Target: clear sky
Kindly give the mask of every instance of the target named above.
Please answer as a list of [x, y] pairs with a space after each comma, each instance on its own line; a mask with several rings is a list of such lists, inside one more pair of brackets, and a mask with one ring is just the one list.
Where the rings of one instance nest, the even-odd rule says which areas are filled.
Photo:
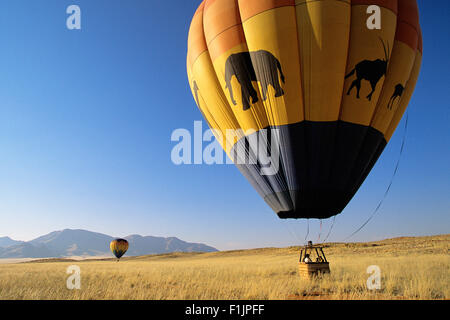
[[[189, 23], [200, 0], [157, 1], [153, 0], [40, 0], [2, 0], [0, 5], [0, 235], [26, 241], [52, 231], [68, 228], [80, 228], [116, 236], [135, 234], [178, 237], [187, 241], [203, 242], [221, 249], [228, 249], [303, 244], [307, 221], [280, 221], [233, 165], [174, 166], [169, 155], [174, 144], [170, 139], [173, 130], [179, 128], [193, 129], [194, 120], [202, 120], [188, 86], [185, 66]], [[450, 91], [450, 2], [446, 0], [419, 0], [424, 42], [424, 61], [418, 85], [409, 108], [409, 125], [406, 144], [399, 170], [387, 199], [371, 223], [351, 240], [362, 241], [391, 237], [450, 233], [450, 106], [448, 98]], [[387, 149], [358, 193], [343, 213], [337, 217], [329, 241], [340, 241], [359, 227], [375, 208], [385, 192], [395, 166], [404, 132], [404, 119]], [[66, 29], [66, 8], [72, 4], [80, 5], [82, 12], [82, 31]], [[310, 220], [310, 239], [316, 241], [320, 232], [319, 221]], [[331, 222], [323, 221], [322, 238], [328, 232]]]

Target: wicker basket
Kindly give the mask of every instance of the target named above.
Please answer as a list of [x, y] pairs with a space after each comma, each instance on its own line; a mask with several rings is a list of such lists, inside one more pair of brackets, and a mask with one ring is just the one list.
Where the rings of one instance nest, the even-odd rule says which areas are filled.
[[311, 279], [326, 273], [330, 273], [329, 263], [328, 262], [316, 263], [308, 263], [300, 262], [299, 265], [299, 273], [300, 277], [308, 279]]

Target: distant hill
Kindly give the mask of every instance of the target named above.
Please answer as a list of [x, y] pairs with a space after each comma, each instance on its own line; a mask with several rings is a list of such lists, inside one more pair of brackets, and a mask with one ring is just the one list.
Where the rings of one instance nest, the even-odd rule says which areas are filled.
[[0, 248], [3, 248], [15, 245], [18, 245], [24, 243], [21, 241], [17, 241], [12, 239], [8, 237], [0, 237]]
[[109, 253], [109, 244], [114, 238], [114, 237], [99, 233], [82, 230], [75, 230], [66, 229], [66, 230], [53, 232], [30, 241], [29, 243], [37, 247], [47, 247], [52, 253], [51, 257], [83, 256], [97, 256], [104, 255]]
[[208, 246], [204, 244], [195, 243], [191, 243], [185, 242], [177, 238], [173, 237], [167, 238], [147, 236], [145, 237], [138, 235], [132, 235], [124, 238], [130, 243], [129, 254], [127, 255], [136, 256], [145, 255], [158, 253], [159, 254], [163, 253], [176, 252], [214, 252], [219, 250], [212, 247]]
[[23, 242], [23, 243], [4, 248], [0, 248], [0, 258], [42, 258], [53, 257], [54, 253], [44, 246], [35, 246], [27, 242]]
[[[100, 256], [111, 255], [109, 248], [110, 242], [115, 238], [108, 235], [82, 230], [75, 230], [67, 229], [60, 231], [56, 231], [27, 242], [15, 241], [8, 237], [0, 238], [0, 258], [60, 258], [74, 256]], [[130, 247], [127, 256], [135, 256], [176, 252], [213, 252], [218, 250], [204, 244], [186, 242], [174, 237], [167, 238], [136, 235], [131, 235], [124, 238], [129, 241]]]

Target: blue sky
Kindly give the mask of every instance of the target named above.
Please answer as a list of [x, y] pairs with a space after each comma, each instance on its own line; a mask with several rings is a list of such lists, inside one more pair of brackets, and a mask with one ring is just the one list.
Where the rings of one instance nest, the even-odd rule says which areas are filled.
[[[188, 26], [199, 1], [114, 0], [79, 1], [51, 0], [42, 1], [4, 0], [0, 4], [0, 235], [24, 241], [58, 229], [81, 228], [117, 236], [136, 234], [177, 237], [189, 241], [204, 242], [222, 249], [302, 244], [306, 234], [307, 221], [280, 221], [233, 165], [203, 165], [175, 166], [169, 157], [174, 144], [170, 139], [173, 130], [179, 128], [193, 129], [194, 121], [202, 119], [189, 90], [185, 68]], [[399, 170], [387, 199], [371, 223], [351, 240], [357, 241], [373, 240], [398, 236], [450, 233], [450, 108], [449, 104], [450, 44], [450, 2], [446, 0], [419, 0], [424, 38], [424, 61], [418, 85], [409, 108], [409, 125], [406, 144]], [[340, 241], [361, 225], [380, 201], [389, 182], [397, 160], [404, 131], [404, 120], [383, 155], [357, 195], [342, 214], [337, 217], [329, 241]], [[66, 28], [66, 8], [72, 4], [80, 5], [82, 12], [82, 31], [71, 31]], [[319, 221], [310, 220], [310, 239], [316, 241], [320, 232]], [[331, 222], [324, 220], [321, 237], [328, 232]]]

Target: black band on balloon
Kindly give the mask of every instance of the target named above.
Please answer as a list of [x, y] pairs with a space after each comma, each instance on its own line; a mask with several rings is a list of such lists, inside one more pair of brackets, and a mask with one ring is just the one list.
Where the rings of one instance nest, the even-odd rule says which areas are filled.
[[[279, 126], [265, 129], [278, 129], [279, 135], [280, 157], [279, 155], [280, 166], [279, 171], [272, 175], [261, 174], [263, 166], [257, 161], [253, 163], [236, 163], [237, 167], [269, 205], [282, 219], [295, 218], [311, 218], [324, 219], [340, 214], [353, 197], [368, 175], [383, 151], [387, 144], [383, 134], [371, 127], [341, 121], [329, 122], [318, 122], [304, 121], [291, 125]], [[258, 132], [241, 139], [231, 150], [232, 154], [240, 149], [245, 149], [250, 158], [256, 157], [255, 151], [249, 147], [249, 143]], [[270, 150], [272, 138], [271, 130], [267, 130], [268, 149]]]

